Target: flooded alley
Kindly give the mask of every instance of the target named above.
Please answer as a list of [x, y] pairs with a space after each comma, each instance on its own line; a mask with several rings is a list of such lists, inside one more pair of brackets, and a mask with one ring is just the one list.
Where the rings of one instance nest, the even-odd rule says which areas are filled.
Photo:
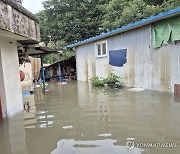
[[[180, 99], [175, 97], [174, 94], [147, 90], [136, 92], [125, 89], [113, 89], [106, 87], [95, 88], [86, 82], [73, 82], [66, 85], [59, 85], [56, 83], [49, 83], [46, 96], [41, 93], [41, 89], [36, 89], [36, 94], [24, 99], [24, 102], [29, 101], [30, 108], [6, 120], [0, 122], [0, 154], [171, 154], [179, 154], [180, 148]], [[174, 147], [151, 147], [147, 148], [143, 147], [135, 147], [131, 150], [127, 149], [127, 138], [134, 138], [135, 143], [173, 143], [177, 145]]]

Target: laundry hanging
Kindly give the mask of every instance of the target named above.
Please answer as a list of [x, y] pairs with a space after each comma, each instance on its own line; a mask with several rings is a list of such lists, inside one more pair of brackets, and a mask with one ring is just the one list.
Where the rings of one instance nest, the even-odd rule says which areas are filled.
[[127, 51], [127, 49], [123, 49], [119, 50], [115, 50], [109, 51], [109, 64], [113, 66], [119, 67], [123, 67], [123, 66], [127, 61], [126, 57]]

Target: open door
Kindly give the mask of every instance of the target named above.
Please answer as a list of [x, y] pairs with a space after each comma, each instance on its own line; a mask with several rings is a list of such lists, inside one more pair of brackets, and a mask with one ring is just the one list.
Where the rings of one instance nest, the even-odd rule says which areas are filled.
[[1, 97], [0, 100], [0, 120], [4, 119], [3, 118], [2, 113], [1, 101]]

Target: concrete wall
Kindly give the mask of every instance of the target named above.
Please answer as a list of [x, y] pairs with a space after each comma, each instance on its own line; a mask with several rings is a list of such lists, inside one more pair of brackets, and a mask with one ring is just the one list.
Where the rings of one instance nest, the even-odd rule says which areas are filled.
[[86, 46], [82, 46], [77, 49], [76, 56], [77, 60], [76, 64], [77, 70], [77, 79], [81, 81], [87, 81], [91, 78], [96, 75], [96, 65], [95, 61], [96, 63], [95, 54], [95, 47], [94, 43], [90, 43], [92, 44], [87, 44]]
[[8, 117], [22, 110], [23, 110], [22, 97], [22, 93], [19, 72], [19, 68], [17, 48], [17, 41], [20, 41], [24, 43], [31, 42], [35, 42], [40, 41], [40, 37], [39, 22], [37, 18], [31, 13], [20, 5], [15, 2], [11, 0], [1, 0], [0, 3], [0, 18], [1, 16], [0, 23], [0, 93], [2, 109], [3, 117]]
[[22, 110], [23, 110], [22, 95], [20, 79], [19, 70], [18, 58], [17, 47], [16, 41], [14, 40], [3, 37], [0, 37], [0, 91], [1, 103], [2, 107], [3, 117], [7, 117], [12, 115]]
[[[0, 2], [0, 14], [1, 18], [0, 23], [0, 29], [6, 30], [6, 31], [10, 32], [9, 34], [5, 33], [4, 35], [4, 31], [0, 31], [0, 34], [5, 36], [9, 35], [10, 38], [13, 34], [16, 34], [25, 38], [35, 40], [40, 41], [40, 34], [39, 25], [37, 20], [34, 16], [33, 14], [26, 10], [20, 5], [19, 5], [12, 1], [6, 0], [8, 1], [2, 0]], [[21, 39], [23, 38], [18, 38]]]
[[96, 75], [102, 77], [106, 77], [112, 72], [122, 77], [122, 81], [126, 86], [131, 87], [139, 87], [147, 89], [162, 91], [173, 92], [174, 84], [180, 83], [180, 43], [175, 44], [171, 44], [162, 47], [158, 49], [153, 49], [151, 46], [151, 37], [150, 26], [145, 26], [140, 28], [129, 31], [106, 39], [107, 40], [108, 52], [111, 50], [123, 49], [127, 49], [127, 63], [122, 67], [113, 67], [109, 65], [109, 57], [95, 58], [95, 42], [83, 45], [76, 48], [77, 68], [77, 76], [78, 80], [84, 81], [88, 81], [91, 77]]

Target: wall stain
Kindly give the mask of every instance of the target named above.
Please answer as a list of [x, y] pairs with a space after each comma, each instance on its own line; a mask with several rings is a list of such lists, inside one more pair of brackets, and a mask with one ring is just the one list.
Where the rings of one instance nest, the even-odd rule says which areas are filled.
[[170, 87], [171, 75], [171, 69], [170, 64], [171, 66], [170, 59], [170, 55], [167, 50], [163, 49], [165, 50], [162, 50], [160, 55], [161, 59], [160, 70], [160, 86], [162, 90], [166, 91], [170, 91]]
[[128, 55], [127, 64], [128, 62], [129, 67], [128, 80], [129, 86], [134, 87], [135, 85], [135, 52], [133, 50], [129, 50]]
[[85, 81], [88, 81], [88, 68], [87, 59], [84, 59], [84, 69]]

